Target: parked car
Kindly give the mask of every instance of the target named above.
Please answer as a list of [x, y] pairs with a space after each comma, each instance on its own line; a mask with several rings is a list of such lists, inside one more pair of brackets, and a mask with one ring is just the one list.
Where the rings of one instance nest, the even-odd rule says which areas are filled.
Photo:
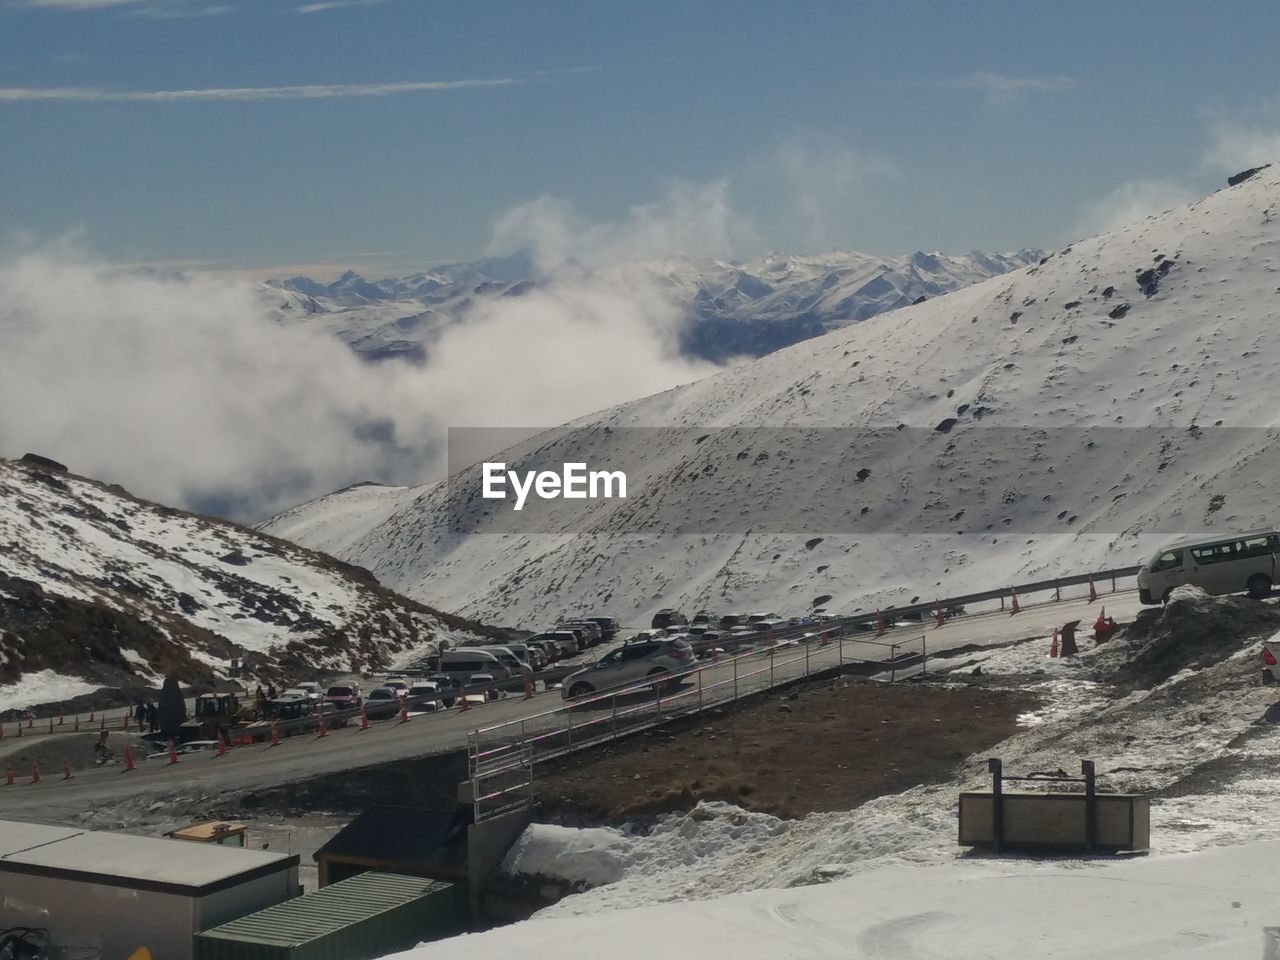
[[756, 623], [766, 621], [777, 621], [783, 619], [776, 613], [754, 613], [747, 616], [747, 623]]
[[652, 629], [661, 629], [673, 625], [686, 625], [688, 621], [683, 614], [676, 610], [668, 608], [664, 608], [656, 613], [652, 618], [651, 625]]
[[1278, 658], [1280, 658], [1280, 632], [1264, 640], [1262, 646], [1262, 682], [1269, 685], [1280, 682], [1280, 669], [1278, 669]]
[[591, 620], [575, 619], [562, 622], [561, 627], [568, 629], [581, 630], [585, 632], [585, 639], [588, 646], [594, 646], [600, 644], [603, 640], [603, 632], [599, 625]]
[[495, 652], [471, 648], [462, 647], [452, 650], [447, 650], [440, 656], [439, 673], [446, 674], [455, 677], [465, 685], [474, 674], [485, 673], [500, 681], [509, 680], [510, 674]]
[[497, 679], [494, 674], [486, 673], [478, 673], [471, 676], [467, 683], [468, 687], [484, 688], [483, 694], [486, 701], [496, 700], [505, 695], [497, 686]]
[[359, 686], [354, 684], [340, 684], [329, 687], [325, 693], [324, 702], [331, 705], [336, 709], [352, 709], [357, 708], [363, 703]]
[[594, 664], [569, 675], [562, 681], [561, 690], [563, 699], [577, 699], [603, 691], [637, 684], [649, 679], [664, 685], [688, 671], [694, 664], [693, 650], [685, 640], [676, 638], [661, 638], [627, 643], [609, 652]]
[[405, 679], [396, 678], [384, 681], [383, 686], [397, 691], [402, 696], [408, 691], [410, 684]]
[[616, 639], [621, 631], [621, 626], [615, 618], [609, 617], [593, 616], [586, 619], [596, 623], [602, 629], [602, 642], [610, 642]]
[[300, 682], [295, 685], [296, 689], [304, 691], [306, 696], [314, 702], [318, 702], [323, 699], [324, 689], [320, 683], [312, 681], [308, 682]]
[[427, 678], [429, 682], [434, 683], [439, 689], [441, 704], [446, 708], [452, 708], [458, 700], [458, 693], [464, 685], [462, 681], [447, 674], [435, 674]]
[[743, 623], [744, 618], [740, 615], [736, 614], [728, 614], [720, 617], [719, 622], [719, 626], [721, 630], [730, 630]]
[[701, 626], [705, 627], [709, 626], [717, 619], [715, 615], [705, 610], [696, 612], [690, 623], [691, 626]]
[[578, 631], [567, 629], [557, 629], [541, 635], [551, 639], [559, 645], [562, 657], [572, 656], [578, 654], [583, 648], [585, 635], [582, 631]]
[[399, 690], [389, 687], [379, 687], [369, 692], [364, 702], [365, 714], [371, 719], [385, 718], [395, 716], [401, 709], [401, 700]]
[[407, 702], [413, 709], [421, 711], [436, 711], [440, 706], [440, 686], [432, 681], [415, 681], [410, 687], [405, 696]]
[[579, 652], [586, 650], [592, 645], [593, 635], [588, 629], [580, 625], [559, 624], [554, 628], [558, 632], [565, 632], [573, 634], [576, 639], [577, 647]]
[[525, 644], [533, 650], [540, 651], [544, 666], [548, 665], [561, 657], [562, 655], [559, 644], [551, 641], [543, 640], [536, 640], [531, 638], [525, 641]]

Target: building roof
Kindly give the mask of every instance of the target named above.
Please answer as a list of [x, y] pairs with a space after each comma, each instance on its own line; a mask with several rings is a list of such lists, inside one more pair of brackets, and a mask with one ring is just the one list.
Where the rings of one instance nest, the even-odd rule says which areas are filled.
[[471, 820], [470, 808], [463, 807], [441, 810], [396, 806], [373, 806], [361, 813], [314, 854], [317, 861], [327, 855], [370, 862], [458, 867], [466, 864], [466, 830]]
[[299, 857], [226, 846], [104, 832], [79, 830], [0, 820], [0, 872], [64, 877], [110, 885], [191, 895], [204, 895], [258, 877], [296, 868]]
[[280, 903], [198, 934], [199, 939], [227, 940], [265, 946], [295, 947], [326, 937], [355, 923], [375, 917], [421, 898], [453, 891], [453, 884], [436, 880], [377, 872], [366, 872], [330, 885], [310, 894]]

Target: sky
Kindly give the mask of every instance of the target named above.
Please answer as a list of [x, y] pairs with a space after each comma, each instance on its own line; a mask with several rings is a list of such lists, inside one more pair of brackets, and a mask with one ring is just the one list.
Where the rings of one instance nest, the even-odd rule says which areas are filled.
[[719, 218], [661, 234], [673, 251], [743, 258], [768, 251], [817, 252], [837, 248], [882, 253], [1047, 247], [1207, 192], [1255, 158], [1280, 152], [1280, 5], [1271, 0], [1125, 2], [840, 2], [507, 0], [0, 0], [0, 250], [50, 242], [71, 234], [110, 261], [324, 276], [348, 266], [374, 276], [502, 251], [523, 238], [508, 227], [532, 206], [552, 204], [579, 225], [634, 223], [637, 218]]

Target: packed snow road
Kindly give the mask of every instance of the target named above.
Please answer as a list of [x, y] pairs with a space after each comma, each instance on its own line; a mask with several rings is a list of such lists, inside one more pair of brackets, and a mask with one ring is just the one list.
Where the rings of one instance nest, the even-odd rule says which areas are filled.
[[[558, 690], [551, 690], [528, 701], [515, 697], [479, 705], [465, 713], [456, 709], [415, 716], [406, 724], [382, 720], [363, 732], [356, 724], [331, 730], [322, 738], [309, 734], [286, 738], [276, 748], [265, 744], [235, 748], [222, 758], [213, 753], [184, 755], [176, 766], [159, 759], [140, 762], [136, 770], [124, 774], [118, 765], [86, 771], [68, 781], [46, 778], [39, 784], [0, 785], [0, 808], [6, 815], [48, 820], [75, 818], [89, 810], [146, 797], [163, 798], [228, 795], [411, 758], [464, 750], [470, 730], [537, 716], [564, 705]], [[896, 642], [926, 634], [931, 656], [972, 646], [993, 646], [1030, 637], [1048, 636], [1054, 627], [1075, 619], [1091, 621], [1101, 605], [1079, 600], [1025, 607], [1018, 616], [999, 612], [959, 617], [936, 629], [932, 624], [901, 626], [888, 631], [883, 640]], [[1127, 621], [1141, 607], [1134, 592], [1106, 596], [1107, 613]], [[838, 643], [824, 648], [810, 646], [811, 671], [834, 667], [840, 658]], [[707, 669], [703, 682], [732, 679], [732, 667], [724, 665]], [[857, 641], [846, 640], [846, 659]], [[803, 676], [803, 663], [794, 668]]]

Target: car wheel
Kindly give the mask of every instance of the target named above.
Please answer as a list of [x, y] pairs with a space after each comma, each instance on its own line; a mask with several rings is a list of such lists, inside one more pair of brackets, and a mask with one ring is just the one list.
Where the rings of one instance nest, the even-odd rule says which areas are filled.
[[583, 682], [573, 684], [569, 691], [569, 695], [570, 699], [579, 699], [588, 696], [594, 692], [594, 688], [590, 684]]
[[1249, 596], [1255, 599], [1263, 599], [1270, 595], [1272, 587], [1272, 581], [1267, 575], [1261, 574], [1256, 574], [1249, 578], [1247, 585]]

